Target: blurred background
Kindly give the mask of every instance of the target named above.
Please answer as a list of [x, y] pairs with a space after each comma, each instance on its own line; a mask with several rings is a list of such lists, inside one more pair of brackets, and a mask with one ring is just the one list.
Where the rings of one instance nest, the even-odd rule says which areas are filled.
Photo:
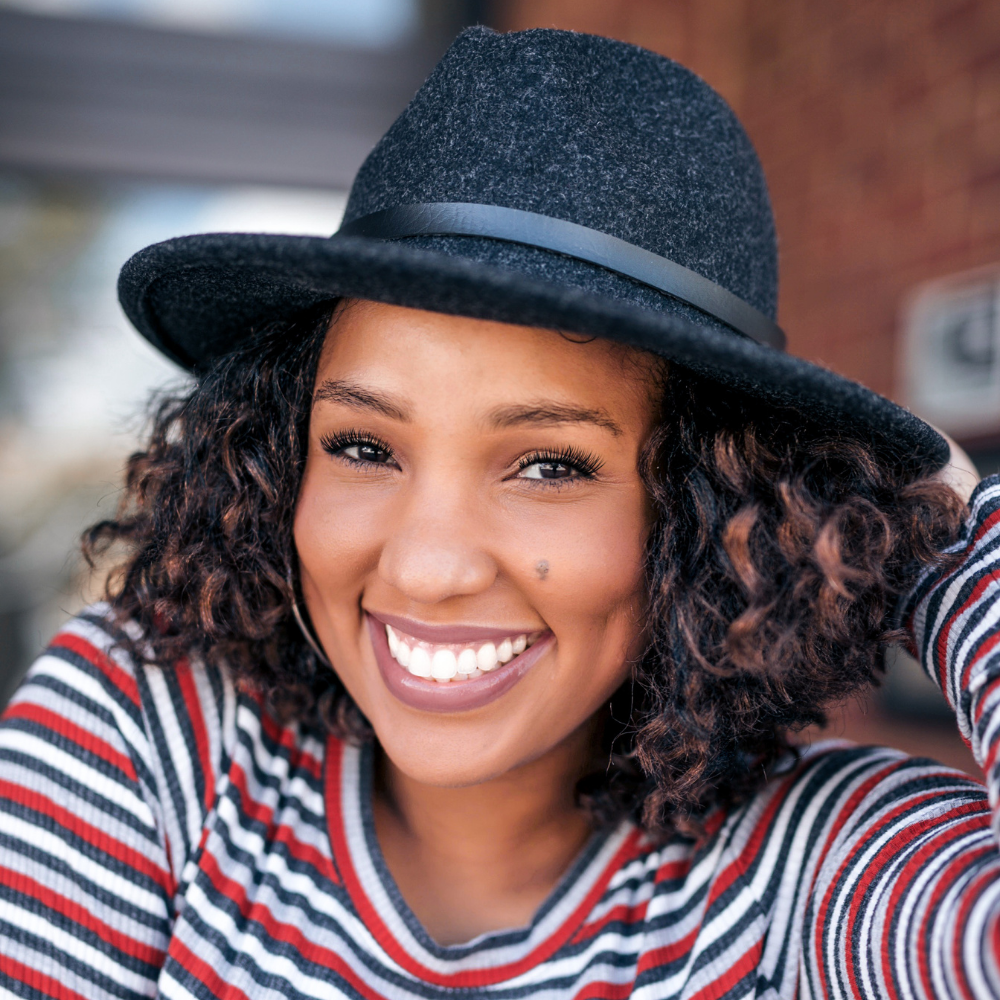
[[[751, 134], [769, 180], [782, 245], [780, 318], [793, 352], [831, 367], [909, 406], [961, 440], [985, 474], [1000, 469], [1000, 8], [995, 0], [274, 0], [0, 0], [0, 705], [55, 628], [87, 599], [90, 584], [75, 550], [80, 529], [115, 509], [123, 460], [142, 435], [144, 404], [154, 390], [184, 385], [184, 374], [154, 354], [124, 321], [113, 294], [117, 270], [130, 254], [153, 241], [197, 231], [278, 231], [327, 235], [336, 230], [353, 173], [462, 25], [484, 23], [505, 31], [546, 25], [608, 35], [654, 49], [693, 68], [729, 101]], [[897, 655], [879, 693], [838, 713], [826, 733], [888, 744], [973, 769], [942, 699], [907, 656]]]

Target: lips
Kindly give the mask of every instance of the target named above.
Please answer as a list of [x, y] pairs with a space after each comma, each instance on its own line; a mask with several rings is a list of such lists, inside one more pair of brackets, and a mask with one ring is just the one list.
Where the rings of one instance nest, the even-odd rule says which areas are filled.
[[[551, 632], [521, 632], [472, 626], [433, 626], [420, 624], [395, 616], [365, 614], [377, 664], [383, 681], [396, 698], [411, 707], [424, 711], [447, 712], [466, 711], [481, 707], [499, 698], [514, 686], [555, 643]], [[503, 663], [498, 661], [486, 671], [475, 669], [462, 672], [438, 669], [438, 680], [420, 668], [421, 676], [414, 674], [398, 660], [401, 645], [406, 645], [407, 650], [421, 649], [420, 657], [430, 662], [464, 662], [463, 649], [523, 649]], [[386, 625], [391, 627], [395, 650], [391, 650]], [[532, 645], [526, 645], [530, 635]], [[524, 644], [516, 643], [520, 636]]]

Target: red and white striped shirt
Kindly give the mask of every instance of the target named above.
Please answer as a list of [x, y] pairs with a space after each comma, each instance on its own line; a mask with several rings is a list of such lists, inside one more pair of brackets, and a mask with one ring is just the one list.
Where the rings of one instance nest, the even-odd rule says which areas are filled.
[[259, 702], [235, 691], [226, 673], [193, 665], [163, 669], [135, 664], [113, 644], [100, 606], [72, 621], [34, 666], [0, 724], [0, 996], [105, 1000], [109, 998], [422, 998], [486, 997], [519, 1000], [606, 998], [985, 998], [1000, 997], [1000, 853], [990, 814], [1000, 815], [1000, 479], [976, 491], [962, 566], [945, 578], [927, 574], [910, 599], [907, 616], [922, 661], [944, 689], [987, 777], [987, 787], [949, 769], [886, 749], [830, 745], [814, 748], [773, 778], [751, 802], [719, 819], [707, 839], [654, 844], [630, 822], [596, 835], [528, 926], [481, 936], [463, 945], [443, 947], [431, 940], [407, 907], [384, 864], [372, 827], [372, 751], [274, 720]]

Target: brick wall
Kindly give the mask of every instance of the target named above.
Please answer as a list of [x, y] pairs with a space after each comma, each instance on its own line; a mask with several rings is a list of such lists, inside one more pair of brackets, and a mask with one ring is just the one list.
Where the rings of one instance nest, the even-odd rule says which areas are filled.
[[780, 316], [794, 352], [822, 362], [891, 396], [896, 393], [895, 369], [899, 311], [908, 289], [924, 280], [1000, 259], [1000, 2], [994, 0], [562, 0], [497, 0], [495, 18], [504, 29], [551, 25], [613, 36], [660, 51], [697, 71], [733, 105], [756, 144], [769, 179], [781, 243], [782, 277]]

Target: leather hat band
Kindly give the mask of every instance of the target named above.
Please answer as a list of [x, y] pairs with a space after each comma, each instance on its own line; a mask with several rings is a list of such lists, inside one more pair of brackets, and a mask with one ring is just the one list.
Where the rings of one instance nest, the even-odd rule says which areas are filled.
[[361, 236], [387, 240], [430, 235], [454, 235], [492, 238], [539, 248], [591, 263], [635, 280], [693, 306], [759, 343], [781, 350], [785, 348], [785, 336], [782, 330], [764, 314], [720, 285], [673, 261], [610, 235], [578, 224], [523, 210], [475, 203], [428, 203], [396, 207], [372, 213], [344, 224], [336, 236]]

